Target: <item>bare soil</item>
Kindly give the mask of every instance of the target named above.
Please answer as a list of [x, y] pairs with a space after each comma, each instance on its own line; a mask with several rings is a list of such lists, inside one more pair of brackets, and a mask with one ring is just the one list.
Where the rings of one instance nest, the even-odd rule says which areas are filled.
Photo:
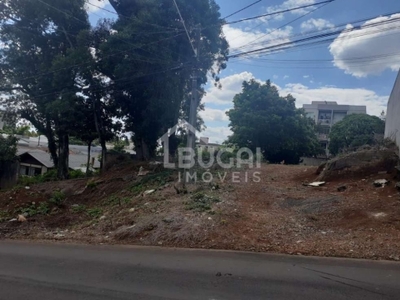
[[[112, 167], [103, 177], [46, 183], [0, 192], [0, 239], [30, 239], [68, 242], [152, 245], [175, 247], [186, 247], [241, 250], [292, 254], [399, 260], [400, 254], [400, 193], [396, 190], [392, 175], [373, 172], [370, 176], [354, 176], [350, 179], [337, 178], [320, 187], [308, 187], [303, 184], [315, 180], [317, 168], [300, 166], [263, 165], [261, 169], [240, 171], [241, 184], [232, 182], [231, 172], [222, 183], [215, 172], [213, 183], [204, 183], [189, 186], [186, 191], [177, 182], [179, 173], [163, 170], [156, 166], [122, 162]], [[26, 207], [33, 207], [27, 222], [9, 221], [22, 212], [26, 212]], [[61, 190], [67, 196], [61, 203], [55, 204], [49, 201], [54, 193]], [[378, 179], [387, 179], [393, 182], [382, 188], [374, 187], [373, 182]], [[43, 202], [48, 204], [48, 212], [34, 211]], [[137, 176], [141, 166], [152, 172], [145, 176]], [[253, 172], [260, 172], [261, 182], [252, 182]], [[143, 192], [155, 189], [153, 193], [147, 195]], [[337, 190], [342, 186], [347, 187], [343, 192]]]

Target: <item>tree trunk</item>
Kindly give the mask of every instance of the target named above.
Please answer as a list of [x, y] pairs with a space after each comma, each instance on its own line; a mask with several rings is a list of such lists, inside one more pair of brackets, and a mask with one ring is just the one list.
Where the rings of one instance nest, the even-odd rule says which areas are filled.
[[91, 152], [91, 148], [92, 142], [90, 142], [92, 141], [88, 142], [88, 151], [87, 160], [86, 171], [86, 175], [89, 176], [90, 172], [90, 166]]
[[150, 160], [151, 156], [149, 148], [146, 142], [141, 138], [137, 139], [135, 139], [135, 148], [137, 159], [141, 161], [146, 161]]
[[98, 135], [102, 150], [100, 165], [100, 172], [102, 173], [106, 164], [107, 158], [107, 152], [105, 135], [105, 131], [102, 119], [100, 113], [100, 106], [98, 102], [97, 104], [97, 100], [94, 100], [93, 104], [95, 125]]
[[59, 179], [62, 180], [68, 179], [69, 175], [69, 138], [68, 134], [64, 133], [60, 133], [62, 134], [59, 134], [59, 153], [57, 169], [57, 174]]

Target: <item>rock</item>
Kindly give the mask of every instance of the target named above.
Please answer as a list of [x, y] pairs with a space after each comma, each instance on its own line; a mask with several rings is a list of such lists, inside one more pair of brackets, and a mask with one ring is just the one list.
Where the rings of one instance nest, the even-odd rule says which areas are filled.
[[317, 182], [313, 182], [308, 184], [308, 186], [313, 187], [320, 187], [326, 184], [326, 182], [324, 181], [319, 181]]
[[9, 222], [17, 222], [18, 221], [17, 218], [12, 218], [14, 219], [9, 220]]
[[375, 187], [384, 187], [391, 182], [387, 181], [389, 180], [383, 179], [379, 179], [381, 180], [377, 180], [373, 183]]
[[130, 210], [129, 208], [129, 212], [132, 212], [130, 213], [135, 212], [135, 208], [131, 208]]
[[29, 214], [25, 212], [25, 213], [22, 214], [22, 217], [23, 215], [26, 219], [29, 215]]
[[70, 206], [73, 208], [77, 208], [81, 205], [77, 204], [74, 204]]
[[17, 219], [19, 223], [20, 222], [27, 222], [27, 220], [25, 216], [23, 215], [18, 215]]
[[347, 190], [347, 187], [343, 185], [344, 186], [339, 186], [337, 189], [338, 192], [343, 192]]
[[150, 172], [146, 170], [141, 166], [139, 170], [138, 176], [145, 176]]
[[149, 195], [155, 192], [157, 190], [153, 189], [152, 190], [148, 190], [143, 193], [145, 195]]
[[372, 216], [376, 218], [382, 218], [387, 216], [387, 214], [383, 212], [378, 212], [380, 213], [372, 213]]
[[99, 220], [103, 220], [106, 219], [106, 216], [104, 215], [100, 217]]
[[29, 186], [25, 186], [26, 191], [27, 190], [30, 190], [30, 187]]
[[60, 233], [56, 233], [58, 234], [54, 235], [54, 238], [58, 239], [66, 237], [65, 236], [65, 235]]

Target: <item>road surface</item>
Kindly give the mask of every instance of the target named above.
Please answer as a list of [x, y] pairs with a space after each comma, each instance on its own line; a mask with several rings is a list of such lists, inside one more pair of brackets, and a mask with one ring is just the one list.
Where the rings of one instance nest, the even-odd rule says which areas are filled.
[[260, 299], [305, 299], [309, 300], [316, 299], [353, 299], [357, 300], [400, 299], [400, 263], [317, 258], [295, 257], [279, 255], [232, 252], [112, 246], [87, 246], [42, 244], [0, 241], [0, 298], [5, 300], [32, 299], [48, 300], [95, 299], [178, 299], [186, 300], [197, 299], [211, 300]]

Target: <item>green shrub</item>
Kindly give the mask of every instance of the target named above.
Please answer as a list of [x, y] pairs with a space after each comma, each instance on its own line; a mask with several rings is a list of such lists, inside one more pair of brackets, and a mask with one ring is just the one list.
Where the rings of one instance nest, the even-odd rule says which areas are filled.
[[98, 217], [102, 216], [103, 212], [104, 211], [100, 208], [90, 208], [92, 209], [87, 209], [87, 213], [90, 217], [94, 218], [98, 218]]
[[55, 191], [52, 196], [49, 200], [49, 202], [57, 206], [60, 206], [65, 199], [66, 198], [65, 194], [61, 191]]
[[75, 213], [80, 213], [86, 211], [86, 206], [84, 205], [79, 205], [71, 207], [72, 212]]
[[202, 193], [197, 193], [191, 197], [191, 200], [186, 203], [186, 209], [191, 210], [193, 210], [199, 212], [210, 211], [212, 208], [212, 204], [220, 202], [220, 200], [216, 198], [206, 195]]
[[75, 179], [82, 178], [86, 177], [86, 174], [79, 169], [77, 170], [73, 170], [69, 171], [69, 178], [71, 179]]

